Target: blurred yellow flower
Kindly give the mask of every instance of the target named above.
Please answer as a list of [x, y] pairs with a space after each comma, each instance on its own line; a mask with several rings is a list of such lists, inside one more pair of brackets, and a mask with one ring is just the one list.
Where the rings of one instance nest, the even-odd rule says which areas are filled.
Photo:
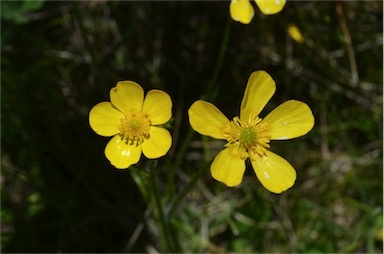
[[[251, 4], [250, 0], [231, 0], [229, 7], [230, 11], [231, 18], [236, 21], [240, 22], [244, 24], [249, 24], [254, 16], [254, 10]], [[285, 6], [286, 0], [255, 0], [256, 4], [263, 14], [268, 15], [272, 15], [277, 13], [281, 11]]]
[[291, 23], [288, 27], [288, 33], [292, 39], [299, 43], [303, 43], [304, 42], [304, 38], [300, 31], [298, 27], [292, 24]]
[[259, 114], [275, 92], [276, 84], [269, 74], [264, 71], [255, 71], [250, 75], [240, 109], [240, 117], [234, 117], [231, 122], [217, 107], [210, 103], [202, 100], [195, 101], [188, 110], [190, 124], [194, 130], [203, 135], [227, 141], [225, 148], [218, 153], [210, 167], [212, 177], [230, 187], [239, 185], [242, 181], [246, 167], [245, 160], [249, 158], [256, 176], [265, 188], [274, 193], [280, 193], [290, 188], [296, 180], [296, 172], [289, 162], [269, 150], [270, 146], [270, 140], [286, 140], [302, 136], [309, 132], [314, 126], [314, 117], [308, 105], [296, 100], [288, 100], [276, 108], [263, 119], [259, 118]]
[[113, 136], [106, 146], [105, 151], [105, 155], [112, 165], [119, 169], [124, 169], [138, 162], [142, 152], [148, 159], [154, 159], [165, 155], [170, 149], [172, 142], [172, 138], [169, 131], [160, 126], [170, 120], [172, 113], [172, 101], [168, 94], [160, 90], [155, 89], [148, 92], [144, 100], [144, 92], [141, 86], [132, 81], [120, 81], [115, 87], [110, 90], [110, 102], [102, 102], [97, 104], [90, 110], [89, 117], [89, 123], [92, 129], [99, 135], [109, 137]]

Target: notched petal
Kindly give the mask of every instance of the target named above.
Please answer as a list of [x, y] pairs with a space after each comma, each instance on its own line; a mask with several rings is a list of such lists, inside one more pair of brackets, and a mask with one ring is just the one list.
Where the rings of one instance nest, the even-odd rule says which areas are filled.
[[116, 86], [110, 90], [110, 97], [111, 103], [123, 113], [126, 114], [132, 110], [141, 111], [143, 103], [144, 97], [144, 92], [141, 86], [135, 82], [131, 81], [119, 81]]

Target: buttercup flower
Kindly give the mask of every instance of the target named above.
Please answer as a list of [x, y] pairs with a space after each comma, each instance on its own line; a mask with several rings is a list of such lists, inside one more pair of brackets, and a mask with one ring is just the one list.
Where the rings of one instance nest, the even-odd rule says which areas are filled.
[[250, 76], [240, 108], [240, 117], [235, 117], [230, 121], [217, 107], [210, 103], [202, 100], [195, 101], [188, 110], [190, 124], [194, 130], [203, 135], [228, 141], [224, 148], [219, 152], [212, 162], [210, 169], [212, 177], [230, 187], [239, 185], [242, 181], [246, 167], [244, 162], [249, 159], [257, 177], [265, 188], [274, 193], [280, 193], [290, 188], [296, 180], [296, 172], [289, 162], [269, 150], [270, 146], [270, 140], [286, 140], [302, 136], [309, 132], [314, 126], [314, 117], [310, 109], [305, 103], [295, 100], [288, 100], [276, 108], [263, 119], [258, 116], [276, 90], [276, 84], [269, 74], [264, 71], [255, 71]]
[[[236, 21], [240, 22], [244, 24], [249, 24], [254, 16], [254, 10], [251, 4], [250, 0], [231, 0], [230, 5], [229, 4], [231, 18]], [[272, 15], [277, 13], [281, 11], [285, 6], [286, 0], [255, 0], [256, 4], [263, 14], [268, 15]]]
[[89, 123], [92, 129], [99, 135], [109, 137], [113, 136], [106, 146], [105, 151], [105, 155], [112, 165], [120, 169], [124, 169], [138, 162], [142, 152], [148, 159], [154, 159], [165, 155], [170, 149], [172, 142], [172, 138], [168, 130], [161, 127], [161, 125], [166, 123], [172, 116], [172, 102], [168, 94], [160, 90], [155, 89], [148, 92], [144, 100], [144, 92], [141, 86], [132, 81], [120, 81], [115, 87], [110, 90], [110, 102], [102, 102], [96, 105], [90, 110], [89, 117]]

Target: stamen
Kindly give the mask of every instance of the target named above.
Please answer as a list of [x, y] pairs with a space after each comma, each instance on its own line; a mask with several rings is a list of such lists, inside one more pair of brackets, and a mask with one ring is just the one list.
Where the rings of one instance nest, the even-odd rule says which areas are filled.
[[120, 137], [125, 140], [126, 144], [135, 145], [137, 146], [142, 144], [146, 140], [151, 136], [149, 132], [151, 124], [149, 120], [146, 115], [139, 111], [133, 110], [121, 118], [120, 133]]
[[268, 124], [260, 122], [262, 119], [251, 114], [249, 118], [246, 122], [239, 119], [239, 117], [235, 117], [232, 121], [228, 123], [224, 129], [224, 136], [227, 140], [226, 147], [235, 146], [236, 149], [233, 149], [234, 156], [240, 157], [241, 159], [245, 159], [249, 158], [254, 161], [258, 157], [263, 157], [269, 147], [270, 137], [270, 133]]

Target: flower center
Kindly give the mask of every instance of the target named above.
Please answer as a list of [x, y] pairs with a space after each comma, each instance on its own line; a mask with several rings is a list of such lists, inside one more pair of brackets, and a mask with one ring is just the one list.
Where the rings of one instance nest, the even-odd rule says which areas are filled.
[[141, 144], [151, 136], [149, 132], [151, 124], [148, 118], [140, 111], [132, 110], [131, 112], [125, 115], [121, 118], [120, 131], [120, 135], [122, 139], [124, 139], [127, 144], [139, 146]]
[[251, 127], [246, 127], [241, 130], [239, 137], [239, 142], [245, 145], [249, 145], [255, 142], [256, 140], [256, 134], [255, 130]]
[[234, 155], [243, 159], [249, 158], [254, 161], [258, 157], [263, 157], [269, 147], [270, 137], [269, 124], [261, 122], [262, 119], [256, 116], [251, 115], [247, 121], [243, 121], [238, 118], [240, 117], [235, 117], [232, 121], [228, 123], [224, 129], [224, 136], [228, 142], [226, 145], [227, 147], [231, 146], [235, 147], [234, 151]]

